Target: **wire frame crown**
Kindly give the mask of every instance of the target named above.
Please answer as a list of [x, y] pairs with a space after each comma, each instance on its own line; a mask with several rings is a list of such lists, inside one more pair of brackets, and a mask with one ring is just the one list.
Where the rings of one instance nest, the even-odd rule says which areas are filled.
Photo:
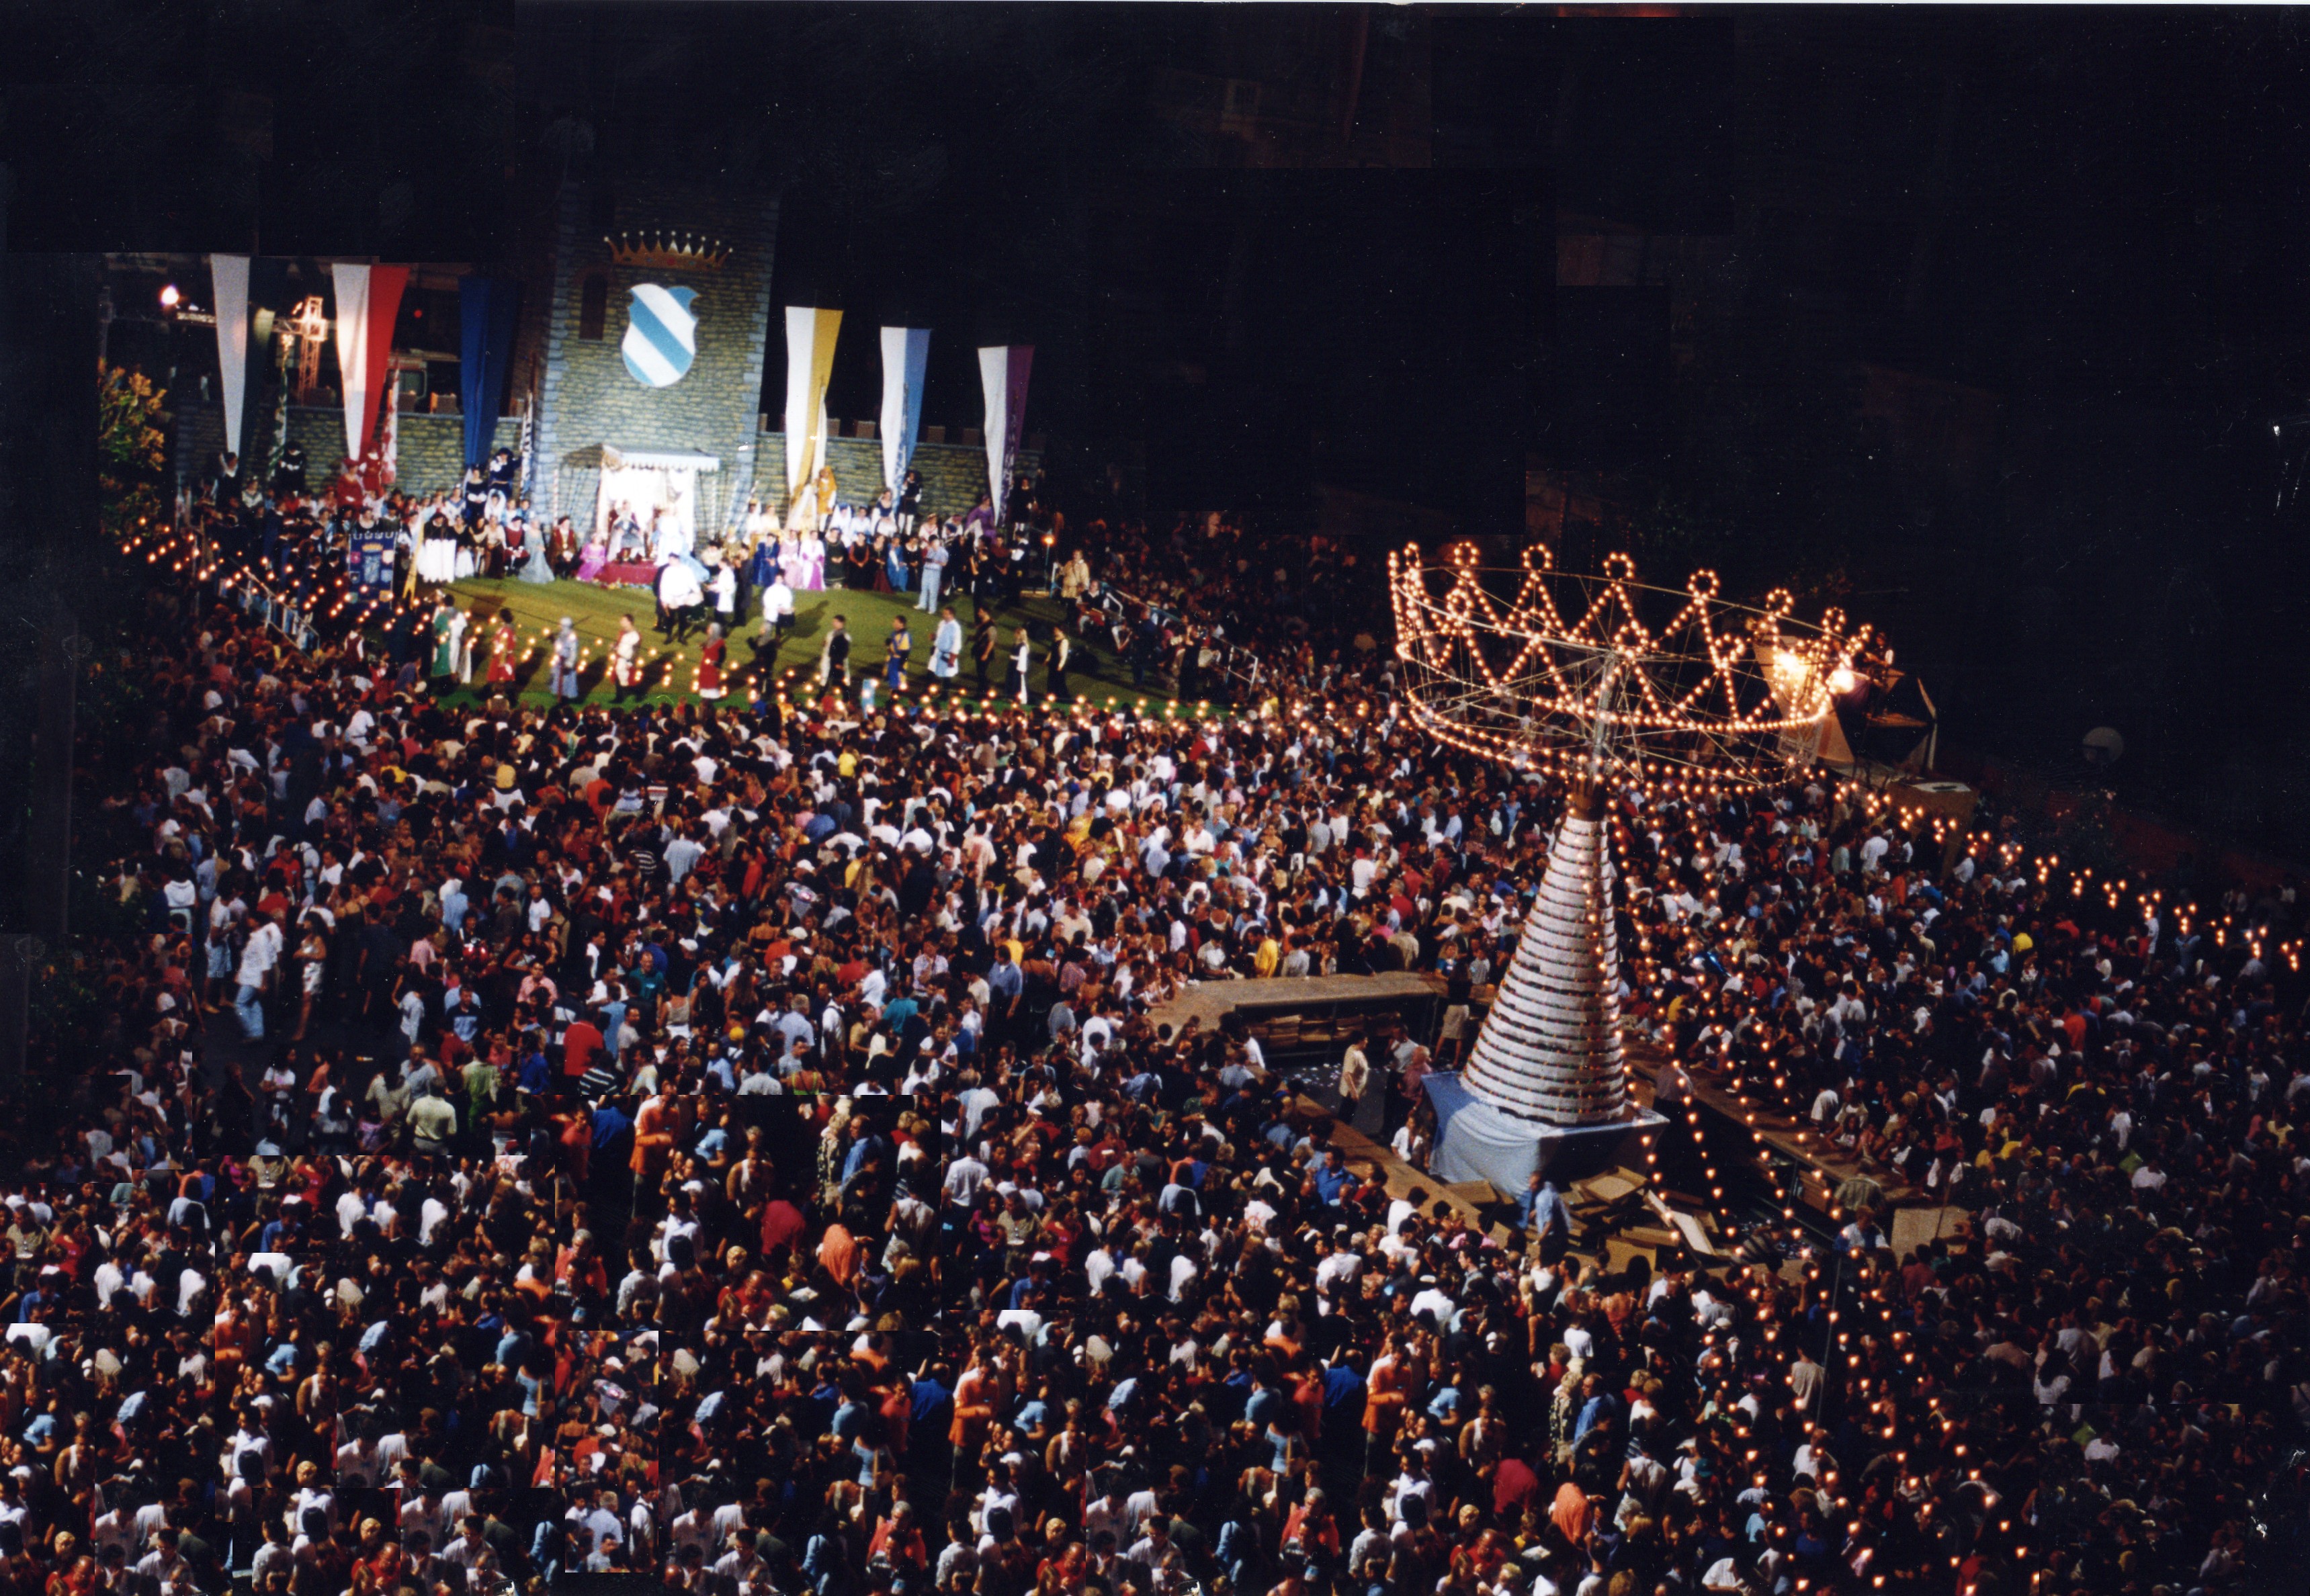
[[1642, 585], [1628, 554], [1611, 554], [1597, 575], [1559, 572], [1544, 546], [1527, 551], [1518, 569], [1483, 568], [1472, 544], [1456, 543], [1430, 563], [1415, 544], [1390, 554], [1387, 571], [1411, 714], [1416, 724], [1447, 744], [1511, 766], [1575, 779], [1708, 790], [1765, 785], [1817, 758], [1837, 694], [1850, 688], [1852, 664], [1871, 636], [1831, 608], [1815, 624], [1794, 620], [1793, 595], [1776, 588], [1759, 608], [1725, 601], [1714, 571], [1694, 572], [1681, 590]]

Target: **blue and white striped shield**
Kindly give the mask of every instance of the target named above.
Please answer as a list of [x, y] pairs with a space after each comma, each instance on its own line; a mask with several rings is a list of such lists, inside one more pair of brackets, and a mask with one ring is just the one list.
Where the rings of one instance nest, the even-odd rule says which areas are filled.
[[671, 386], [685, 375], [694, 360], [696, 318], [690, 308], [696, 291], [688, 288], [667, 288], [652, 282], [633, 285], [628, 327], [621, 345], [625, 366], [637, 381], [655, 388]]

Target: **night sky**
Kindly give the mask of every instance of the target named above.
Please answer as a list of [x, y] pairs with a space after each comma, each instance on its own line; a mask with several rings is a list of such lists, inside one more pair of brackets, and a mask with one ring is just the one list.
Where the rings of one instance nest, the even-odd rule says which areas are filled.
[[[2279, 494], [2310, 432], [2271, 426], [2310, 411], [2303, 173], [2310, 170], [2310, 39], [2296, 12], [1759, 10], [1664, 19], [1381, 7], [166, 6], [23, 7], [6, 66], [11, 247], [21, 249], [228, 249], [491, 263], [532, 243], [562, 172], [709, 178], [781, 195], [778, 297], [934, 328], [927, 421], [977, 423], [974, 343], [1037, 343], [1030, 415], [1063, 487], [1125, 469], [1151, 510], [1222, 505], [1303, 519], [1316, 480], [1439, 508], [1475, 533], [1518, 533], [1528, 467], [1575, 473], [1627, 508], [1648, 565], [1718, 564], [1738, 588], [1790, 580], [1885, 625], [1936, 693], [1949, 740], [2075, 779], [2079, 735], [2106, 722], [2132, 745], [2115, 777], [2125, 794], [2288, 853], [2310, 815], [2300, 620], [2305, 510]], [[1977, 437], [1869, 413], [1871, 391], [1933, 383], [1989, 419]], [[1628, 239], [1636, 280], [1558, 285], [1570, 236]], [[871, 416], [880, 384], [871, 337], [844, 341], [829, 409]], [[1255, 137], [1201, 113], [1255, 91]]]

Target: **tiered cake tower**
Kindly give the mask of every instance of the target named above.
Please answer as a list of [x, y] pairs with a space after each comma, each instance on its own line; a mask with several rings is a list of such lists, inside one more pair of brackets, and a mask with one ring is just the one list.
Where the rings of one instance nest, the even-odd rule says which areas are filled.
[[1618, 999], [1619, 976], [1614, 919], [1610, 897], [1607, 842], [1591, 787], [1577, 786], [1554, 837], [1537, 899], [1463, 1072], [1470, 1093], [1511, 1115], [1555, 1125], [1576, 1126], [1620, 1122], [1628, 1105]]

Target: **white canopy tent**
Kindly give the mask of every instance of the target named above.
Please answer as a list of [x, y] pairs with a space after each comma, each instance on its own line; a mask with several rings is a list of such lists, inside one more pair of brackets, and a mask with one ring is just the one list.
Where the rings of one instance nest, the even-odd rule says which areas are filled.
[[621, 503], [630, 506], [647, 528], [655, 510], [665, 508], [683, 533], [693, 541], [700, 523], [712, 524], [712, 517], [699, 514], [698, 476], [721, 471], [719, 458], [699, 451], [632, 449], [604, 443], [602, 447], [595, 521], [596, 531], [607, 531], [613, 508]]

